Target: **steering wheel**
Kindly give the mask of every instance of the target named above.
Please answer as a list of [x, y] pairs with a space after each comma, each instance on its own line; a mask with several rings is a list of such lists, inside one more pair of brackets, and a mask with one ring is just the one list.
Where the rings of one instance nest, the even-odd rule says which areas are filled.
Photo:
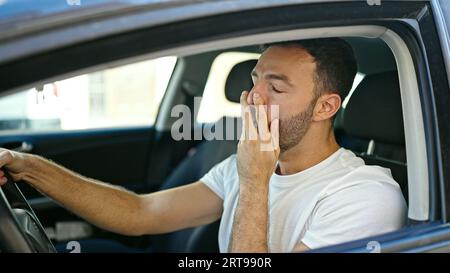
[[44, 253], [55, 253], [56, 251], [51, 241], [46, 234], [42, 225], [19, 188], [13, 180], [7, 170], [3, 169], [4, 174], [7, 179], [7, 183], [0, 188], [0, 252]]

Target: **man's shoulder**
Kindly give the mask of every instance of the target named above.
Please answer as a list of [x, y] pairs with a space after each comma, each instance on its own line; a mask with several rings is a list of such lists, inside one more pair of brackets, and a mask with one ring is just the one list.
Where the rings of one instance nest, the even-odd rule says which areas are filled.
[[383, 196], [398, 197], [403, 197], [399, 184], [393, 179], [390, 169], [374, 165], [362, 165], [348, 171], [347, 173], [329, 184], [324, 192], [324, 197], [328, 197], [335, 194], [341, 195], [348, 195], [349, 198], [353, 197], [358, 198], [358, 196], [363, 196], [374, 201], [377, 199], [384, 199]]
[[331, 242], [338, 243], [360, 238], [372, 236], [397, 230], [403, 226], [407, 216], [407, 206], [401, 190], [391, 181], [370, 179], [359, 180], [340, 188], [333, 192], [330, 192], [316, 203], [313, 218], [313, 233], [319, 234]]
[[392, 177], [389, 170], [379, 166], [372, 166], [364, 165], [355, 169], [328, 187], [324, 195], [322, 201], [333, 204], [333, 206], [346, 206], [359, 207], [359, 209], [364, 209], [372, 211], [388, 206], [393, 209], [398, 208], [400, 211], [404, 209], [405, 200], [399, 185]]

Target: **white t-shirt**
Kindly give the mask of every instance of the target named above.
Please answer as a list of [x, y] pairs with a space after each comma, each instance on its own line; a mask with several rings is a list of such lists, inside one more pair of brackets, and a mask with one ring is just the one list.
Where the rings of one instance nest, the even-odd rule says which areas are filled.
[[[380, 234], [400, 229], [404, 225], [406, 218], [406, 204], [398, 184], [393, 180], [390, 170], [382, 167], [365, 165], [363, 160], [347, 149], [341, 148], [325, 160], [301, 172], [289, 175], [279, 175], [274, 173], [270, 179], [269, 192], [269, 229], [268, 244], [270, 252], [291, 252], [300, 242], [313, 249]], [[219, 232], [219, 246], [221, 252], [227, 252], [230, 239], [239, 192], [239, 181], [236, 163], [236, 155], [232, 155], [214, 167], [200, 180], [205, 184], [223, 200], [223, 212]]]

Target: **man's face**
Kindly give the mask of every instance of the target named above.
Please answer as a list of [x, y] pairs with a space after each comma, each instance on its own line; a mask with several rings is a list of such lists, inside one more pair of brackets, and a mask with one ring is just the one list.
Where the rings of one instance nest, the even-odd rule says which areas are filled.
[[283, 152], [288, 150], [300, 142], [308, 130], [312, 119], [314, 107], [317, 100], [314, 90], [314, 83], [315, 67], [314, 58], [304, 50], [298, 47], [283, 47], [273, 46], [266, 50], [260, 58], [252, 73], [252, 77], [254, 85], [250, 93], [248, 103], [253, 104], [252, 98], [254, 93], [258, 93], [269, 107], [269, 120], [272, 120], [270, 109], [270, 105], [279, 105], [279, 138], [280, 151]]

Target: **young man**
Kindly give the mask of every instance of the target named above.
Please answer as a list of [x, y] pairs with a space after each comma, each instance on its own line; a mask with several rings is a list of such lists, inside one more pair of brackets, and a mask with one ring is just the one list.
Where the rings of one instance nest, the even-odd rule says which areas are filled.
[[[342, 39], [316, 39], [275, 44], [266, 48], [252, 73], [254, 87], [249, 92], [244, 91], [241, 96], [241, 104], [243, 111], [243, 134], [238, 145], [237, 153], [215, 166], [211, 171], [198, 181], [182, 187], [144, 195], [137, 195], [126, 190], [84, 177], [37, 156], [0, 149], [0, 167], [5, 167], [16, 180], [24, 180], [75, 213], [98, 226], [116, 232], [129, 235], [157, 234], [210, 223], [222, 217], [219, 233], [219, 243], [221, 252], [279, 252], [302, 251], [392, 231], [402, 227], [406, 218], [406, 206], [401, 191], [387, 169], [375, 166], [368, 166], [351, 152], [338, 146], [334, 137], [332, 121], [343, 100], [351, 88], [357, 68], [351, 47]], [[248, 106], [257, 106], [256, 116], [249, 115]], [[271, 112], [272, 107], [262, 106], [278, 106], [279, 113]], [[0, 173], [0, 184], [5, 182], [2, 171]]]

